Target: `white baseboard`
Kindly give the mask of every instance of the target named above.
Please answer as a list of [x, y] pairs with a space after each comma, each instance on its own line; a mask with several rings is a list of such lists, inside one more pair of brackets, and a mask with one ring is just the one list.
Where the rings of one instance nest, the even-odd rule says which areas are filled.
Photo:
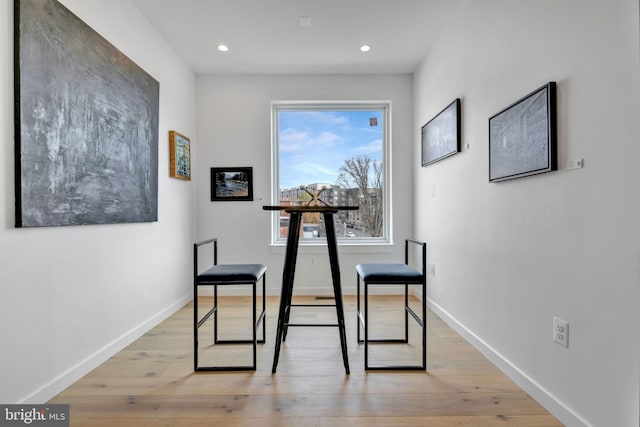
[[479, 351], [490, 361], [495, 365], [506, 375], [517, 384], [554, 416], [567, 426], [576, 427], [589, 427], [590, 425], [577, 414], [556, 398], [543, 387], [535, 381], [529, 377], [516, 366], [453, 317], [445, 310], [429, 298], [427, 298], [427, 306], [446, 323]]
[[192, 300], [192, 295], [191, 293], [181, 298], [116, 339], [66, 371], [62, 373], [35, 391], [17, 402], [19, 404], [29, 403], [38, 404], [43, 404], [61, 392], [130, 344], [181, 308]]

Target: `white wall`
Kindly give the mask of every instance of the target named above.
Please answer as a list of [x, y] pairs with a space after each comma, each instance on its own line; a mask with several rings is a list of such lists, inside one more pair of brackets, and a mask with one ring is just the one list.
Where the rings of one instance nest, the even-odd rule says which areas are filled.
[[0, 352], [0, 403], [44, 402], [191, 299], [191, 243], [195, 234], [194, 205], [195, 184], [168, 178], [168, 130], [174, 129], [195, 139], [195, 76], [159, 36], [128, 0], [63, 0], [65, 5], [160, 82], [159, 161], [159, 190], [158, 223], [22, 229], [14, 229], [13, 14], [13, 0], [0, 0], [0, 7], [0, 100], [0, 133], [4, 142], [0, 151], [0, 192], [0, 317], [2, 348]]
[[[638, 426], [639, 304], [640, 300], [639, 191], [639, 67], [638, 0], [586, 1], [579, 0], [514, 2], [509, 0], [464, 1], [454, 22], [415, 75], [415, 130], [420, 127], [456, 97], [462, 98], [463, 153], [428, 167], [415, 169], [415, 227], [419, 237], [428, 240], [430, 261], [436, 264], [436, 277], [430, 277], [428, 295], [434, 308], [568, 425]], [[488, 118], [531, 91], [551, 80], [558, 81], [558, 120], [559, 168], [557, 172], [500, 183], [488, 183]], [[552, 342], [552, 317], [556, 315], [570, 321], [570, 346], [567, 350]], [[567, 172], [566, 160], [584, 158], [585, 168]], [[419, 156], [419, 135], [415, 135], [414, 154]]]
[[[284, 256], [283, 247], [270, 247], [270, 213], [262, 210], [262, 206], [271, 204], [271, 171], [270, 167], [271, 151], [271, 102], [277, 100], [391, 100], [394, 235], [396, 243], [393, 247], [367, 247], [339, 246], [343, 292], [355, 294], [355, 265], [365, 260], [402, 259], [403, 241], [411, 232], [412, 205], [411, 146], [413, 139], [412, 121], [413, 113], [412, 79], [410, 75], [384, 76], [345, 76], [339, 75], [317, 76], [215, 76], [198, 76], [197, 84], [198, 138], [201, 143], [198, 161], [197, 178], [203, 184], [198, 187], [198, 237], [202, 239], [215, 236], [219, 238], [221, 262], [259, 262], [268, 265], [268, 293], [279, 294]], [[254, 202], [210, 202], [209, 168], [222, 166], [252, 166], [254, 178]], [[301, 247], [298, 259], [294, 292], [312, 294], [332, 294], [326, 246], [314, 247]], [[317, 264], [311, 265], [309, 258], [310, 253], [317, 255]]]
[[[636, 0], [515, 2], [503, 0], [464, 3], [455, 22], [423, 63], [412, 82], [410, 76], [210, 76], [197, 79], [127, 0], [62, 0], [64, 4], [160, 81], [159, 216], [158, 223], [30, 229], [14, 229], [13, 74], [13, 1], [0, 0], [0, 83], [0, 127], [5, 143], [0, 152], [0, 190], [0, 320], [2, 334], [0, 403], [45, 401], [190, 299], [190, 245], [195, 238], [219, 236], [223, 262], [263, 262], [269, 266], [269, 293], [278, 293], [282, 273], [283, 249], [269, 247], [269, 217], [260, 207], [270, 202], [270, 100], [317, 99], [391, 99], [393, 116], [394, 237], [397, 244], [414, 230], [429, 243], [429, 260], [437, 264], [437, 275], [428, 281], [432, 306], [568, 425], [638, 426], [640, 270], [638, 172], [638, 39], [638, 5]], [[500, 184], [487, 183], [487, 118], [549, 79], [558, 81], [560, 171]], [[470, 144], [460, 155], [420, 169], [419, 128], [457, 96], [463, 98], [463, 144]], [[215, 203], [209, 201], [209, 166], [254, 166], [255, 202]], [[172, 128], [192, 137], [194, 182], [168, 179], [167, 133]], [[312, 267], [307, 254], [325, 254], [325, 248], [302, 248], [295, 288], [307, 293], [328, 293], [328, 266], [323, 257]], [[340, 247], [344, 293], [354, 292], [353, 265], [364, 260], [400, 259], [402, 246], [390, 248]], [[564, 349], [550, 341], [553, 314], [570, 321], [570, 348]], [[584, 170], [562, 170], [568, 159], [585, 158]]]

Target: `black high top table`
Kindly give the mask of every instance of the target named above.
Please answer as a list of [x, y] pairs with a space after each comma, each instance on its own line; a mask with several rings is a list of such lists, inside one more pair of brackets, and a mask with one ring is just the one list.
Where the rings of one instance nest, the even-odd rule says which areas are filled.
[[[350, 374], [348, 359], [342, 293], [334, 218], [334, 214], [341, 210], [358, 210], [359, 206], [263, 206], [263, 210], [274, 211], [286, 211], [290, 216], [289, 228], [286, 247], [282, 286], [277, 328], [274, 358], [272, 369], [272, 373], [276, 372], [281, 345], [286, 339], [288, 328], [292, 326], [319, 327], [338, 327], [339, 331], [344, 365], [346, 374]], [[338, 324], [293, 324], [289, 322], [291, 307], [300, 306], [333, 306], [335, 305], [301, 304], [295, 305], [291, 304], [298, 247], [302, 217], [303, 213], [323, 213], [327, 242]]]

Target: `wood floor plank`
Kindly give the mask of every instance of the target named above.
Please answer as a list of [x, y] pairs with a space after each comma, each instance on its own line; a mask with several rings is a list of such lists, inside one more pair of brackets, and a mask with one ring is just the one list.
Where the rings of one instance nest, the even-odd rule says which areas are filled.
[[542, 415], [546, 413], [535, 401], [521, 393], [431, 393], [427, 394], [316, 394], [262, 395], [197, 395], [185, 396], [163, 395], [97, 396], [79, 396], [68, 400], [72, 408], [72, 418], [106, 417], [113, 413], [126, 414], [134, 418], [179, 416], [184, 417], [199, 416], [222, 417], [276, 417], [291, 418], [308, 417], [317, 418], [329, 414], [340, 417], [408, 417], [474, 415]]
[[[428, 313], [428, 372], [363, 371], [364, 346], [356, 344], [355, 297], [345, 297], [346, 316], [354, 321], [347, 324], [348, 351], [352, 375], [345, 375], [337, 331], [333, 328], [292, 328], [282, 348], [277, 374], [271, 373], [274, 344], [277, 298], [268, 298], [267, 342], [258, 348], [258, 369], [254, 372], [225, 372], [193, 373], [192, 303], [186, 306], [49, 402], [70, 404], [71, 426], [227, 426], [231, 427], [282, 426], [328, 427], [483, 426], [549, 427], [561, 425], [557, 420], [431, 312]], [[395, 333], [398, 325], [397, 313], [398, 297], [375, 296], [380, 333]], [[410, 360], [420, 348], [412, 341], [420, 338], [417, 330], [411, 330], [410, 345], [373, 346], [371, 355], [394, 361]], [[223, 297], [227, 312], [227, 330], [240, 331], [248, 305], [246, 297]], [[202, 350], [204, 355], [238, 361], [250, 356], [251, 346], [216, 346]], [[306, 321], [331, 322], [335, 309], [313, 309], [296, 315]], [[311, 297], [295, 297], [300, 304], [316, 301]], [[204, 296], [202, 303], [211, 303]]]
[[268, 418], [264, 417], [256, 418], [206, 417], [180, 417], [144, 418], [146, 419], [116, 418], [111, 418], [105, 419], [100, 419], [82, 420], [81, 423], [76, 422], [72, 422], [71, 425], [81, 425], [84, 427], [321, 427], [321, 419], [308, 417], [283, 419], [284, 418]]
[[549, 415], [531, 416], [509, 416], [499, 415], [497, 416], [448, 416], [426, 417], [362, 417], [358, 418], [330, 417], [323, 418], [320, 427], [342, 427], [346, 426], [355, 427], [413, 427], [417, 426], [430, 427], [562, 427], [562, 424], [558, 422], [555, 418]]

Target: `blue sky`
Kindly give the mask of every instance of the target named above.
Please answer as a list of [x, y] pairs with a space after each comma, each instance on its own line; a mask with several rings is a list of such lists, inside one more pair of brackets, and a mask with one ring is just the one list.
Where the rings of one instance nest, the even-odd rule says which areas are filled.
[[[362, 155], [367, 155], [374, 160], [382, 160], [382, 132], [383, 128], [382, 111], [304, 111], [280, 111], [278, 116], [279, 126], [279, 176], [281, 189], [296, 187], [306, 184], [321, 183], [335, 184], [340, 168], [346, 160]], [[377, 126], [370, 126], [370, 118], [377, 118]]]

